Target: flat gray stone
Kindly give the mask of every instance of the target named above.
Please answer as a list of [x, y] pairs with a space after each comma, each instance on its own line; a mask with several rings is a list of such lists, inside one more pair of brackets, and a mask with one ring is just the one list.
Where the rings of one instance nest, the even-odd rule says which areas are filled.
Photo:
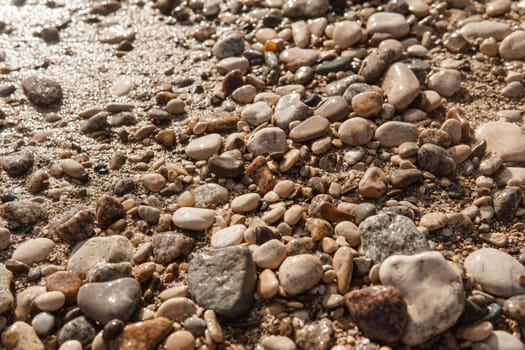
[[248, 247], [244, 246], [234, 246], [198, 254], [190, 261], [187, 278], [190, 288], [197, 304], [205, 308], [212, 309], [220, 315], [228, 317], [237, 317], [249, 311], [253, 302], [253, 296], [257, 282], [256, 267]]

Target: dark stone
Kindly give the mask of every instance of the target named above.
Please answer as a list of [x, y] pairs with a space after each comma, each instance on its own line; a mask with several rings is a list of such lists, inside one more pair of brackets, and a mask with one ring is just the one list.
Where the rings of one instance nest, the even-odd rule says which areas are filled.
[[102, 229], [106, 229], [117, 220], [121, 219], [126, 217], [126, 211], [122, 204], [116, 199], [110, 196], [105, 195], [97, 202], [95, 211], [98, 224]]
[[507, 221], [512, 220], [521, 201], [523, 196], [522, 190], [519, 187], [513, 186], [500, 191], [499, 191], [494, 194], [493, 201], [496, 218], [501, 221]]
[[80, 130], [84, 133], [89, 134], [94, 132], [97, 131], [106, 129], [109, 126], [108, 121], [108, 113], [106, 112], [100, 112], [86, 120], [81, 123]]
[[364, 77], [365, 81], [368, 83], [372, 83], [376, 81], [382, 77], [387, 67], [397, 59], [395, 50], [388, 48], [382, 48], [374, 51], [364, 59], [359, 71], [359, 74]]
[[437, 145], [428, 143], [421, 146], [418, 151], [417, 160], [418, 165], [421, 169], [429, 171], [434, 174], [440, 176], [449, 176], [454, 174], [456, 169], [456, 164], [454, 160], [447, 151], [446, 149]]
[[97, 332], [93, 325], [89, 322], [85, 316], [81, 316], [76, 318], [75, 318], [65, 324], [64, 325], [59, 332], [58, 337], [58, 344], [60, 345], [69, 340], [77, 340], [82, 343], [84, 347], [91, 343]]
[[326, 75], [331, 72], [336, 72], [350, 70], [351, 66], [351, 58], [340, 56], [342, 57], [337, 57], [331, 60], [323, 62], [317, 66], [316, 70], [318, 74]]
[[230, 158], [226, 157], [215, 156], [208, 160], [208, 167], [211, 172], [219, 177], [224, 178], [235, 178], [241, 176], [244, 172], [244, 166], [243, 161]]
[[243, 74], [240, 70], [236, 69], [226, 74], [226, 75], [223, 80], [221, 89], [227, 97], [228, 96], [236, 89], [244, 85], [244, 81]]
[[393, 343], [399, 340], [402, 336], [408, 320], [407, 306], [398, 289], [392, 286], [372, 286], [350, 292], [345, 295], [345, 303], [352, 318], [364, 335], [372, 339], [388, 343]]
[[71, 241], [81, 241], [91, 237], [94, 233], [95, 218], [95, 214], [90, 210], [80, 210], [57, 225], [56, 230], [63, 239]]
[[10, 95], [14, 92], [16, 91], [16, 86], [12, 84], [0, 84], [0, 97], [6, 97]]
[[135, 181], [131, 178], [124, 178], [122, 179], [121, 179], [116, 183], [114, 187], [114, 191], [115, 195], [120, 196], [133, 192], [135, 189]]
[[48, 106], [60, 102], [62, 98], [62, 89], [59, 83], [51, 79], [43, 77], [31, 76], [22, 81], [22, 87], [25, 94], [30, 102], [38, 106]]
[[11, 176], [14, 177], [21, 176], [25, 174], [30, 171], [34, 163], [34, 158], [33, 154], [27, 151], [20, 151], [11, 154], [0, 159], [0, 164], [5, 171]]
[[198, 254], [190, 261], [187, 278], [192, 293], [197, 304], [202, 307], [212, 309], [219, 315], [232, 318], [243, 314], [250, 310], [254, 299], [253, 295], [255, 291], [257, 281], [256, 268], [249, 249], [245, 246], [234, 246]]
[[132, 268], [131, 263], [127, 262], [107, 263], [109, 262], [99, 262], [89, 270], [86, 276], [86, 280], [91, 283], [96, 282], [106, 282], [115, 280], [126, 277], [130, 277], [132, 276], [131, 272]]

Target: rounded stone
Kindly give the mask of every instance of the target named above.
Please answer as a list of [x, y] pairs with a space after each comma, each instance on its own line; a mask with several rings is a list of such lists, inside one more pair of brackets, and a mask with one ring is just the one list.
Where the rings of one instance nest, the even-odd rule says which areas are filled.
[[221, 248], [236, 245], [242, 243], [244, 237], [244, 233], [246, 230], [246, 226], [242, 224], [236, 224], [238, 225], [233, 225], [220, 230], [214, 233], [211, 239], [210, 245], [215, 248]]
[[22, 86], [23, 90], [29, 101], [36, 105], [41, 106], [48, 106], [60, 102], [62, 98], [62, 89], [59, 83], [51, 79], [45, 77], [31, 76], [22, 81]]
[[380, 142], [382, 147], [393, 147], [398, 146], [406, 142], [416, 142], [418, 138], [418, 133], [417, 128], [415, 125], [408, 123], [396, 121], [390, 121], [385, 123], [378, 127], [375, 133], [375, 138]]
[[295, 350], [296, 346], [292, 339], [289, 338], [285, 336], [276, 336], [272, 335], [272, 336], [265, 337], [261, 342], [262, 347], [266, 350]]
[[64, 173], [69, 176], [73, 178], [80, 178], [84, 176], [85, 172], [83, 165], [73, 159], [65, 159], [60, 162], [60, 165]]
[[42, 311], [50, 311], [48, 312], [59, 310], [65, 303], [66, 299], [65, 295], [61, 292], [57, 291], [50, 291], [36, 297], [33, 302], [36, 307]]
[[165, 317], [173, 321], [178, 322], [182, 322], [186, 319], [196, 314], [197, 310], [197, 306], [191, 299], [183, 297], [177, 297], [166, 300], [162, 303], [157, 310], [156, 317]]
[[279, 266], [286, 256], [286, 246], [280, 241], [276, 239], [273, 239], [266, 242], [260, 246], [256, 248], [253, 252], [253, 259], [255, 263], [258, 267], [263, 268], [275, 269]]
[[499, 47], [499, 52], [501, 57], [507, 60], [520, 60], [525, 59], [525, 31], [516, 31], [505, 37], [501, 43]]
[[197, 138], [191, 141], [187, 146], [185, 150], [186, 154], [193, 159], [198, 160], [206, 160], [218, 152], [222, 144], [222, 137], [218, 134], [214, 133]]
[[368, 19], [366, 28], [368, 35], [371, 36], [376, 33], [384, 33], [391, 34], [395, 38], [399, 38], [404, 36], [409, 33], [410, 27], [407, 21], [404, 16], [398, 13], [390, 12], [378, 12], [371, 15]]
[[461, 75], [459, 71], [447, 69], [448, 70], [443, 70], [436, 73], [432, 74], [428, 80], [428, 87], [433, 90], [437, 91], [441, 96], [450, 97], [456, 94], [460, 90], [461, 86]]
[[55, 318], [53, 314], [46, 312], [41, 312], [33, 317], [31, 324], [36, 333], [40, 336], [44, 337], [49, 334], [55, 325]]
[[66, 299], [66, 303], [69, 305], [76, 302], [76, 298], [78, 291], [82, 284], [82, 280], [74, 273], [69, 271], [58, 271], [48, 275], [45, 279], [45, 286], [48, 291], [58, 291], [64, 294]]
[[336, 45], [337, 45], [343, 50], [352, 46], [358, 42], [361, 38], [362, 34], [362, 30], [360, 25], [358, 22], [345, 20], [335, 24], [333, 32], [333, 39]]
[[353, 110], [358, 116], [366, 118], [372, 117], [378, 114], [382, 109], [383, 102], [383, 98], [382, 93], [375, 91], [366, 91], [353, 96], [351, 105]]
[[177, 209], [173, 215], [172, 220], [175, 225], [180, 228], [190, 230], [199, 231], [208, 229], [215, 221], [215, 210], [201, 208], [184, 207]]
[[149, 190], [153, 192], [158, 192], [163, 188], [166, 186], [167, 181], [161, 174], [155, 173], [151, 173], [143, 175], [141, 179], [144, 186], [145, 187]]
[[179, 330], [169, 335], [164, 344], [165, 350], [193, 350], [195, 347], [195, 338], [192, 333], [186, 330]]
[[342, 142], [346, 144], [353, 145], [364, 145], [370, 142], [374, 134], [371, 122], [363, 118], [359, 117], [355, 117], [347, 120], [341, 124], [338, 130], [339, 136]]
[[45, 260], [53, 250], [56, 244], [51, 240], [47, 238], [35, 238], [26, 241], [17, 247], [13, 253], [12, 258], [16, 260], [20, 261], [28, 265]]
[[280, 128], [276, 127], [269, 127], [256, 131], [255, 133], [251, 134], [247, 142], [247, 146], [249, 151], [255, 156], [270, 153], [282, 153], [287, 151], [288, 147], [286, 140], [286, 135], [284, 131]]
[[289, 257], [284, 260], [279, 269], [279, 281], [281, 286], [288, 295], [295, 295], [303, 293], [315, 286], [322, 279], [323, 271], [321, 261], [315, 256], [307, 254], [301, 254]]
[[233, 211], [239, 213], [243, 213], [250, 212], [256, 209], [259, 205], [261, 198], [259, 194], [255, 193], [248, 193], [239, 196], [233, 199], [231, 203], [231, 207]]

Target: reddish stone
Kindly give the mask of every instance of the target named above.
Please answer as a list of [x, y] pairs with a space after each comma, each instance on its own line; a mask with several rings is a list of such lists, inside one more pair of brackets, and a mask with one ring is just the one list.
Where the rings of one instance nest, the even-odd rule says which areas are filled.
[[82, 284], [82, 280], [75, 273], [68, 271], [58, 271], [53, 273], [45, 278], [45, 284], [47, 291], [59, 291], [63, 293], [66, 297], [66, 304], [71, 305], [76, 303], [76, 299], [78, 291]]

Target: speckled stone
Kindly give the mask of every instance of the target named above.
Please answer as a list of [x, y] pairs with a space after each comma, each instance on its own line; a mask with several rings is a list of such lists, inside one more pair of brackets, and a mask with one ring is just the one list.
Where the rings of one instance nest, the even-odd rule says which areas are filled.
[[197, 254], [190, 262], [187, 277], [190, 288], [198, 305], [211, 309], [221, 315], [228, 317], [236, 317], [242, 315], [251, 308], [257, 280], [256, 267], [249, 249], [244, 246], [233, 246]]
[[434, 336], [443, 332], [453, 326], [463, 312], [465, 299], [462, 279], [439, 252], [425, 252], [413, 256], [395, 255], [388, 258], [381, 265], [379, 273], [381, 282], [386, 285], [390, 285], [397, 288], [407, 304], [409, 319], [401, 341], [410, 346], [415, 346], [425, 342]]
[[409, 218], [391, 213], [380, 213], [369, 217], [359, 224], [359, 231], [361, 235], [362, 245], [365, 254], [375, 262], [381, 262], [392, 255], [399, 254], [410, 255], [429, 250], [430, 248], [426, 238]]
[[153, 244], [153, 254], [158, 262], [162, 264], [168, 264], [182, 256], [186, 255], [192, 250], [194, 243], [193, 239], [181, 233], [177, 232], [167, 231], [167, 232], [154, 233], [152, 242]]
[[30, 76], [22, 81], [22, 86], [23, 90], [29, 101], [36, 105], [41, 106], [48, 106], [60, 102], [62, 99], [62, 89], [59, 83], [56, 81], [46, 77]]
[[392, 286], [375, 286], [364, 288], [350, 292], [345, 295], [345, 304], [349, 311], [352, 318], [364, 335], [373, 339], [388, 343], [393, 343], [399, 340], [403, 334], [408, 321], [407, 306], [398, 289]]

